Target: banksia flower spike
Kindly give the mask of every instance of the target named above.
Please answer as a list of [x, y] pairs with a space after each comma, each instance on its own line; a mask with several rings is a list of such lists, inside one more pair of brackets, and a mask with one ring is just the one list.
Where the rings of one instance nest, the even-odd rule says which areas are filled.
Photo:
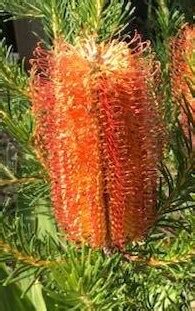
[[[179, 34], [173, 39], [171, 43], [172, 65], [172, 86], [173, 96], [177, 104], [179, 104], [181, 108], [180, 111], [180, 120], [184, 130], [187, 135], [188, 129], [188, 120], [186, 110], [186, 103], [187, 105], [187, 109], [190, 113], [192, 117], [192, 122], [195, 122], [195, 26], [185, 25], [179, 32]], [[192, 138], [193, 142], [193, 149], [195, 146], [195, 134]]]
[[39, 46], [36, 50], [36, 59], [32, 60], [31, 81], [31, 96], [33, 105], [32, 109], [36, 120], [35, 143], [42, 162], [47, 170], [51, 180], [51, 193], [55, 215], [57, 222], [67, 234], [68, 238], [77, 242], [85, 241], [94, 247], [117, 247], [122, 248], [128, 240], [141, 239], [155, 221], [157, 196], [157, 167], [163, 152], [163, 129], [161, 111], [154, 90], [154, 85], [158, 79], [159, 67], [155, 61], [148, 44], [141, 42], [140, 36], [136, 34], [130, 44], [116, 41], [97, 44], [95, 38], [78, 39], [73, 47], [62, 39], [55, 40], [53, 49], [47, 52]]

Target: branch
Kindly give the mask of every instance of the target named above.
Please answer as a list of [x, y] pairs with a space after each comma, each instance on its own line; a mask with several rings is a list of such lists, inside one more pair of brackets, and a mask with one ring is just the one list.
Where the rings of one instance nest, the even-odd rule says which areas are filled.
[[158, 0], [159, 6], [164, 16], [166, 23], [167, 27], [169, 24], [169, 17], [170, 15], [169, 10], [168, 8], [165, 0]]
[[10, 179], [0, 179], [0, 187], [14, 185], [19, 185], [26, 184], [43, 180], [44, 179], [40, 176], [32, 177], [26, 177], [18, 178], [10, 171], [8, 167], [7, 167], [2, 163], [0, 163], [0, 170], [2, 169], [4, 172]]
[[30, 266], [37, 267], [50, 267], [57, 264], [66, 263], [64, 262], [66, 261], [57, 259], [55, 260], [45, 260], [36, 258], [31, 255], [32, 256], [27, 256], [29, 255], [25, 254], [7, 243], [6, 243], [2, 240], [0, 240], [0, 250], [4, 253], [9, 254], [14, 257], [17, 261], [21, 262]]
[[158, 267], [167, 266], [175, 264], [181, 264], [193, 259], [195, 255], [195, 251], [193, 251], [180, 258], [176, 257], [174, 257], [169, 260], [160, 260], [153, 257], [150, 258], [147, 263], [150, 266], [154, 267]]
[[[48, 260], [40, 259], [32, 256], [29, 256], [19, 251], [15, 248], [1, 240], [0, 241], [0, 250], [4, 252], [5, 253], [11, 254], [16, 260], [24, 263], [25, 264], [35, 267], [44, 267], [48, 268], [59, 264], [64, 264], [67, 262], [65, 258], [63, 259], [56, 259]], [[174, 257], [169, 260], [164, 260], [153, 257], [151, 257], [148, 259], [138, 256], [133, 255], [123, 252], [122, 251], [123, 258], [129, 262], [133, 262], [135, 263], [147, 265], [151, 267], [163, 267], [175, 264], [181, 264], [187, 262], [192, 259], [195, 255], [195, 251], [191, 251], [184, 256], [182, 257]], [[86, 257], [86, 261], [88, 257], [88, 255], [87, 254]]]
[[25, 177], [21, 178], [17, 179], [18, 178], [12, 179], [0, 179], [0, 187], [8, 186], [13, 185], [19, 185], [26, 184], [34, 182], [40, 181], [42, 180], [41, 176], [40, 178], [36, 177]]
[[174, 257], [169, 260], [164, 260], [153, 257], [151, 257], [148, 259], [144, 258], [140, 256], [136, 256], [126, 253], [122, 253], [124, 258], [130, 262], [140, 263], [152, 267], [163, 267], [175, 264], [181, 264], [193, 259], [195, 255], [195, 251], [191, 251], [182, 257]]
[[7, 167], [2, 163], [0, 163], [0, 170], [3, 170], [5, 174], [13, 180], [16, 180], [16, 178], [12, 172], [10, 171], [8, 167]]

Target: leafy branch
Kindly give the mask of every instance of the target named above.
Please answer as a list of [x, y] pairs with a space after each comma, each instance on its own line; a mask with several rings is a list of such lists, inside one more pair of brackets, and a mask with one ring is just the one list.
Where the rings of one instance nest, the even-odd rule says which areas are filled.
[[[138, 304], [143, 298], [139, 296], [143, 294], [143, 281], [147, 279], [150, 283], [158, 275], [165, 280], [174, 279], [174, 282], [180, 282], [187, 268], [190, 273], [194, 254], [192, 242], [186, 244], [186, 241], [191, 241], [189, 233], [187, 236], [182, 230], [180, 234], [176, 233], [171, 238], [166, 235], [160, 238], [159, 243], [154, 239], [152, 242], [152, 236], [142, 244], [130, 244], [127, 252], [119, 252], [113, 253], [109, 256], [100, 251], [92, 250], [85, 245], [77, 246], [71, 243], [65, 241], [64, 237], [55, 239], [52, 238], [48, 235], [38, 239], [37, 225], [33, 228], [25, 225], [21, 218], [17, 218], [10, 222], [9, 217], [2, 216], [1, 221], [0, 260], [6, 263], [7, 268], [11, 269], [9, 275], [4, 284], [8, 284], [28, 278], [33, 277], [27, 288], [29, 290], [32, 285], [38, 280], [43, 284], [45, 293], [60, 306], [63, 304], [66, 308], [82, 308], [88, 310], [89, 306], [106, 310], [114, 305], [117, 308], [122, 305], [125, 307], [134, 305], [134, 303]], [[132, 287], [136, 284], [139, 294], [135, 300], [132, 295]]]
[[13, 14], [16, 18], [16, 16], [19, 18], [34, 18], [43, 17], [41, 13], [42, 13], [40, 9], [39, 8], [39, 2], [38, 0], [32, 1], [27, 1], [29, 2], [22, 0], [23, 1], [18, 0], [14, 1], [4, 0], [2, 0], [0, 4], [0, 9], [2, 13], [3, 14], [7, 14], [4, 12], [9, 12]]
[[149, 31], [151, 40], [152, 40], [154, 48], [159, 59], [161, 64], [162, 76], [162, 82], [161, 91], [163, 95], [161, 100], [164, 102], [165, 112], [165, 121], [168, 129], [171, 133], [176, 122], [177, 109], [173, 102], [172, 98], [171, 87], [171, 60], [170, 41], [171, 37], [175, 35], [180, 27], [184, 24], [185, 20], [185, 16], [181, 9], [177, 6], [177, 1], [161, 0], [155, 0], [155, 6], [150, 6], [150, 12], [148, 24]]
[[23, 67], [23, 63], [22, 65], [17, 64], [17, 62], [14, 58], [14, 57], [11, 53], [11, 47], [7, 48], [5, 44], [5, 40], [0, 41], [0, 85], [9, 90], [23, 97], [28, 98], [28, 90], [27, 83], [28, 79]]
[[104, 40], [115, 34], [123, 29], [125, 25], [129, 24], [134, 11], [129, 0], [125, 1], [112, 0], [108, 2], [104, 0], [93, 1], [85, 0], [78, 1], [74, 0], [64, 0], [60, 1], [56, 0], [47, 0], [41, 3], [40, 1], [12, 0], [3, 0], [0, 5], [0, 10], [7, 12], [13, 15], [13, 18], [37, 18], [41, 19], [43, 27], [47, 36], [51, 39], [58, 37], [60, 35], [65, 36], [66, 39], [71, 42], [80, 34], [92, 34], [97, 33], [100, 40]]

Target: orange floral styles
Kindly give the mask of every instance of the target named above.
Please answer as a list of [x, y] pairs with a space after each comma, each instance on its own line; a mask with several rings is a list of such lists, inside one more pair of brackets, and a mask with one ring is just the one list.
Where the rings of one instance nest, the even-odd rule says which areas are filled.
[[[173, 39], [171, 43], [172, 61], [172, 85], [173, 95], [177, 103], [183, 107], [180, 111], [180, 119], [185, 131], [187, 131], [187, 117], [185, 112], [185, 104], [187, 103], [188, 107], [191, 112], [194, 121], [195, 123], [195, 98], [193, 93], [195, 92], [195, 25], [185, 25], [180, 31], [178, 35]], [[195, 145], [195, 136], [193, 140], [194, 140], [193, 144]]]
[[39, 46], [36, 50], [36, 58], [32, 61], [31, 80], [30, 86], [32, 103], [32, 109], [36, 122], [35, 143], [42, 162], [48, 172], [51, 182], [51, 194], [56, 221], [67, 234], [68, 239], [78, 242], [84, 241], [93, 247], [116, 247], [123, 248], [127, 241], [141, 239], [155, 221], [157, 198], [157, 167], [163, 152], [163, 130], [161, 114], [157, 99], [154, 90], [154, 84], [158, 76], [159, 66], [154, 60], [147, 43], [141, 42], [140, 37], [136, 34], [129, 47], [127, 43], [115, 41], [97, 44], [94, 37], [76, 40], [74, 47], [60, 38], [54, 42], [53, 50], [46, 51]]

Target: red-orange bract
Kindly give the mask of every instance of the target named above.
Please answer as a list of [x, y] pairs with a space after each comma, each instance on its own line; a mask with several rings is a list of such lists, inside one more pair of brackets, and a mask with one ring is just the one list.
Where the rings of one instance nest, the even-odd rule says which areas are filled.
[[93, 247], [117, 247], [122, 248], [128, 240], [141, 239], [155, 221], [157, 198], [157, 166], [163, 152], [163, 128], [160, 109], [154, 90], [159, 68], [147, 44], [140, 41], [140, 37], [136, 35], [129, 47], [126, 43], [115, 41], [97, 44], [94, 38], [82, 39], [78, 40], [73, 47], [61, 38], [55, 41], [52, 50], [46, 51], [39, 46], [36, 50], [36, 58], [32, 62], [30, 93], [33, 105], [32, 109], [36, 122], [35, 143], [42, 162], [47, 170], [51, 181], [51, 195], [55, 214], [57, 222], [66, 233], [69, 239], [78, 242], [84, 241]]

